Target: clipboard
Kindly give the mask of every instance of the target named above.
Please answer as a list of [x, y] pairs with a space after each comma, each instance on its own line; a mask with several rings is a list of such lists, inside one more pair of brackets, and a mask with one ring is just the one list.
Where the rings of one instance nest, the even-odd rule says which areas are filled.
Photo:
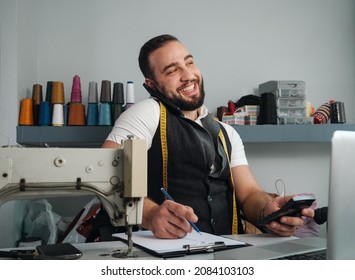
[[[132, 240], [134, 245], [155, 256], [165, 258], [172, 257], [176, 257], [193, 254], [212, 253], [218, 251], [248, 246], [246, 243], [225, 237], [202, 232], [201, 235], [194, 231], [195, 232], [190, 233], [183, 238], [179, 239], [160, 239], [154, 236], [152, 232], [148, 230], [140, 230], [132, 233]], [[118, 233], [111, 235], [115, 238], [118, 238], [119, 240], [127, 242], [127, 237], [126, 233]]]

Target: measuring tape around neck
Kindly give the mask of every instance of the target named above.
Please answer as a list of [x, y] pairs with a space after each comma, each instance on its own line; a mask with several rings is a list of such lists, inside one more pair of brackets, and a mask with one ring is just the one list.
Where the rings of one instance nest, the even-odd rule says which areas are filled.
[[[168, 174], [167, 170], [168, 158], [168, 147], [167, 143], [166, 124], [166, 108], [160, 101], [160, 130], [161, 146], [162, 156], [163, 186], [166, 191], [168, 190]], [[230, 170], [230, 182], [232, 186], [233, 190], [233, 211], [232, 230], [232, 234], [238, 234], [238, 219], [236, 201], [236, 196], [232, 171], [230, 167], [230, 162], [225, 138], [222, 131], [220, 129], [219, 137], [222, 142], [225, 153], [228, 161], [228, 165]]]
[[168, 158], [168, 147], [167, 143], [166, 126], [166, 108], [160, 101], [160, 133], [161, 143], [162, 159], [163, 167], [162, 165], [163, 171], [163, 186], [166, 191], [168, 190], [168, 174], [167, 170]]
[[230, 180], [231, 186], [233, 189], [233, 210], [232, 229], [232, 234], [238, 234], [238, 215], [237, 211], [236, 194], [234, 183], [234, 181], [231, 167], [230, 166], [230, 161], [229, 157], [228, 150], [225, 138], [223, 133], [222, 130], [220, 130], [218, 135], [223, 145], [223, 146], [227, 159], [230, 172]]

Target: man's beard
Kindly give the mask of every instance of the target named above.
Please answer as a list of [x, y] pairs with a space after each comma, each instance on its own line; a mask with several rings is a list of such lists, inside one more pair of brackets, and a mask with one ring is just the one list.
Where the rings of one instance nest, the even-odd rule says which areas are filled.
[[200, 85], [199, 83], [199, 89], [200, 93], [198, 96], [194, 96], [191, 98], [193, 99], [188, 101], [183, 99], [180, 95], [175, 95], [171, 96], [164, 87], [163, 87], [156, 83], [157, 87], [159, 88], [161, 92], [171, 103], [179, 108], [183, 111], [191, 111], [195, 110], [199, 108], [203, 105], [205, 96], [203, 80], [202, 80]]

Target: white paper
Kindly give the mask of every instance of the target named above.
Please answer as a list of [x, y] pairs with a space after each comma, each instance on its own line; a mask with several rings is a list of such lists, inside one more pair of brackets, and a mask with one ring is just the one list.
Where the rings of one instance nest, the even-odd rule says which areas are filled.
[[[212, 244], [216, 242], [224, 242], [226, 247], [231, 246], [245, 245], [245, 242], [243, 242], [224, 237], [211, 234], [203, 232], [200, 234], [195, 231], [186, 235], [184, 238], [176, 239], [161, 239], [154, 236], [152, 232], [147, 230], [148, 231], [141, 231], [133, 232], [132, 239], [134, 244], [138, 245], [160, 254], [172, 252], [187, 252], [187, 248], [184, 248], [185, 245], [196, 246], [200, 246]], [[117, 237], [122, 239], [127, 240], [127, 235], [124, 233], [113, 234], [114, 237]]]

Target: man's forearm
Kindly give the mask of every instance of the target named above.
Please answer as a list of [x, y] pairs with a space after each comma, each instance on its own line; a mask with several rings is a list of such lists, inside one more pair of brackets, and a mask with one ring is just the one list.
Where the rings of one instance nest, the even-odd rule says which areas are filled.
[[269, 202], [273, 200], [273, 198], [277, 195], [264, 192], [264, 191], [253, 192], [244, 202], [243, 212], [246, 218], [252, 223], [257, 226], [259, 222], [260, 218], [261, 215], [265, 207]]

